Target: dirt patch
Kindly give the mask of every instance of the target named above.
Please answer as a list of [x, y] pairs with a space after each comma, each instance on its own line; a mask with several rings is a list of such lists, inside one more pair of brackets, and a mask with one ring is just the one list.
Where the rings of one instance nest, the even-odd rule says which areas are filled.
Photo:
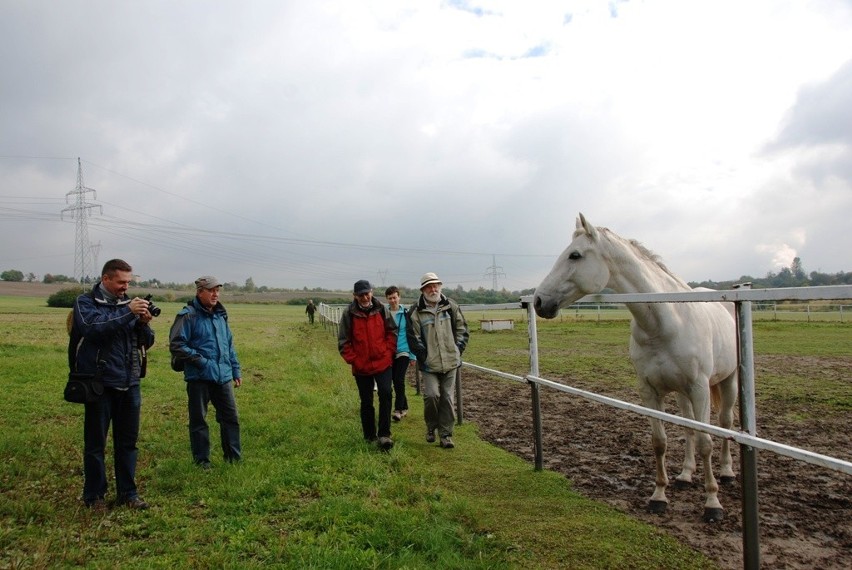
[[[703, 524], [703, 470], [700, 463], [691, 488], [667, 490], [670, 505], [665, 515], [648, 514], [646, 505], [654, 486], [654, 467], [648, 420], [640, 416], [543, 387], [541, 394], [544, 468], [564, 474], [576, 491], [660, 528], [716, 561], [721, 568], [739, 569], [743, 567], [741, 492], [739, 481], [721, 488], [719, 497], [726, 510], [723, 522]], [[852, 477], [765, 451], [758, 451], [758, 498], [762, 569], [852, 568]], [[530, 390], [526, 384], [510, 382], [467, 369], [463, 371], [465, 421], [477, 424], [482, 438], [534, 463]], [[817, 415], [815, 420], [793, 421], [789, 410], [768, 404], [758, 404], [758, 436], [842, 459], [852, 461], [848, 414]], [[789, 370], [792, 365], [814, 383], [830, 376], [851, 382], [852, 359], [756, 358], [755, 366], [766, 372]], [[670, 481], [680, 472], [684, 446], [683, 429], [669, 424], [667, 465]], [[564, 377], [562, 383], [640, 404], [635, 390], [605, 391], [590, 382]], [[719, 441], [714, 441], [714, 471], [718, 477]], [[739, 473], [739, 446], [732, 445], [735, 471]], [[678, 413], [671, 396], [667, 412]]]

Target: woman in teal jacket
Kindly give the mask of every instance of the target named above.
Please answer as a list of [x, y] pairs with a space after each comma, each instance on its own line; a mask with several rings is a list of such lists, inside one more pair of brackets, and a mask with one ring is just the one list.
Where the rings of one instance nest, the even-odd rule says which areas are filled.
[[409, 407], [405, 390], [405, 378], [410, 361], [414, 358], [409, 347], [407, 337], [407, 323], [408, 317], [407, 310], [400, 303], [400, 293], [398, 287], [390, 286], [385, 291], [385, 297], [388, 302], [388, 308], [397, 325], [397, 346], [392, 368], [392, 379], [395, 396], [394, 411], [392, 417], [393, 421], [399, 421], [407, 415]]
[[179, 312], [171, 328], [169, 349], [174, 359], [183, 361], [188, 401], [190, 444], [194, 462], [206, 469], [211, 467], [209, 456], [210, 452], [209, 430], [206, 420], [208, 405], [211, 401], [216, 411], [216, 419], [220, 426], [221, 445], [225, 461], [230, 462], [241, 460], [241, 446], [239, 421], [233, 388], [241, 386], [241, 368], [236, 352], [226, 310], [218, 301], [221, 285], [215, 277], [205, 276], [195, 280], [197, 291], [196, 297]]

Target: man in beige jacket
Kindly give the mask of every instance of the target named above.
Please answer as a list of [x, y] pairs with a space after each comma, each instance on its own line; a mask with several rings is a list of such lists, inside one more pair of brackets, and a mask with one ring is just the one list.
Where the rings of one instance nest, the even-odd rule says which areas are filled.
[[426, 441], [432, 443], [436, 441], [435, 432], [439, 432], [441, 448], [454, 448], [452, 437], [455, 420], [454, 399], [456, 372], [461, 363], [461, 356], [468, 342], [469, 332], [465, 318], [457, 303], [443, 295], [441, 281], [435, 273], [425, 273], [421, 279], [421, 295], [410, 311], [411, 324], [408, 328], [409, 347], [416, 355], [423, 385], [424, 407], [424, 417], [426, 425]]

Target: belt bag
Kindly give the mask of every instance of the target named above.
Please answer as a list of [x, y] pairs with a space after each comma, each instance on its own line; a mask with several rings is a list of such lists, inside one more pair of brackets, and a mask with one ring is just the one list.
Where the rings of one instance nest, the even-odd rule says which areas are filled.
[[64, 399], [69, 402], [74, 403], [88, 403], [98, 401], [104, 392], [104, 388], [100, 378], [100, 373], [94, 374], [70, 372], [64, 392]]

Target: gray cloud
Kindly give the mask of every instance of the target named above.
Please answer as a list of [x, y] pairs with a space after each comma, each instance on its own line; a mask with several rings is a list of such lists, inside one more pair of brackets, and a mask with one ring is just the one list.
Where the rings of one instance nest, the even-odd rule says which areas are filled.
[[[848, 6], [829, 2], [825, 12], [813, 12], [811, 51], [776, 72], [768, 64], [760, 80], [742, 84], [762, 58], [789, 50], [786, 32], [799, 23], [794, 2], [785, 13], [761, 4], [747, 15], [731, 4], [697, 3], [698, 16], [666, 12], [658, 3], [618, 3], [616, 19], [606, 4], [577, 11], [566, 5], [520, 6], [492, 2], [433, 4], [258, 2], [212, 6], [205, 2], [88, 3], [4, 2], [0, 7], [0, 47], [2, 51], [0, 97], [0, 269], [71, 274], [75, 225], [58, 217], [76, 181], [76, 158], [81, 156], [86, 184], [95, 189], [105, 213], [90, 220], [90, 240], [101, 245], [99, 258], [126, 257], [143, 276], [184, 282], [206, 272], [226, 280], [280, 286], [348, 287], [359, 277], [413, 285], [425, 270], [437, 271], [449, 286], [488, 287], [492, 254], [507, 275], [499, 283], [511, 290], [535, 286], [570, 239], [577, 213], [651, 247], [687, 279], [725, 279], [777, 269], [778, 252], [800, 252], [807, 269], [849, 270], [852, 259], [842, 247], [849, 192], [849, 62], [828, 79], [815, 83], [810, 68], [839, 56], [852, 20]], [[729, 29], [725, 45], [706, 55], [705, 19], [718, 13], [739, 21], [747, 33]]]

